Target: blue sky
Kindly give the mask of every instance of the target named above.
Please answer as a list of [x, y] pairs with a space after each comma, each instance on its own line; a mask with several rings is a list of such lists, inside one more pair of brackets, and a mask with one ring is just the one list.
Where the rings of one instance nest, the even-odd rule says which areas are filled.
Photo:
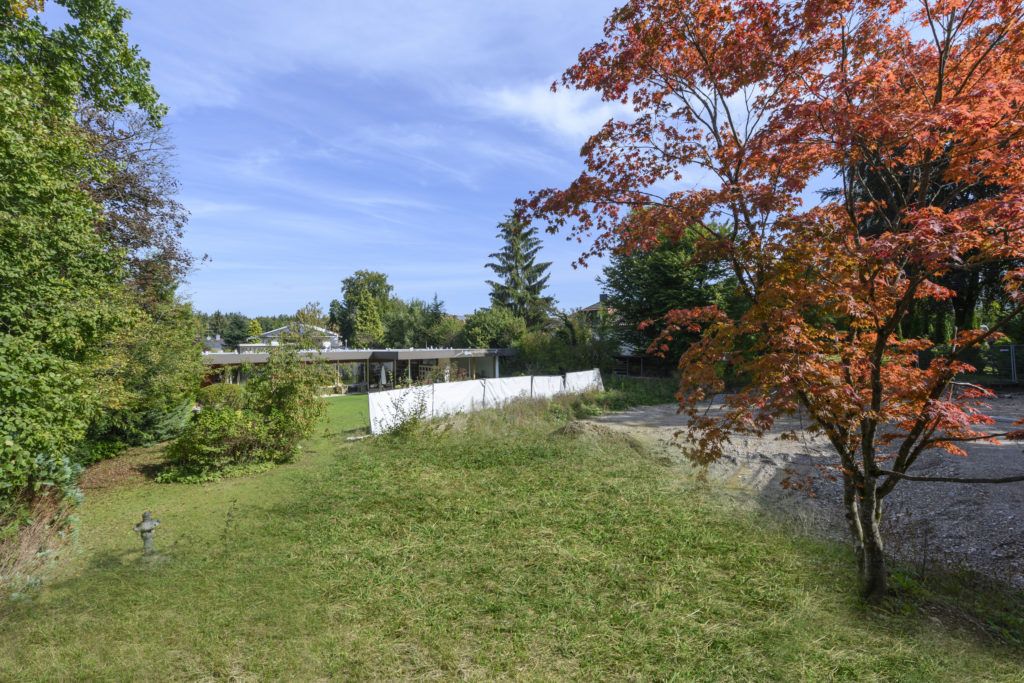
[[[517, 0], [513, 2], [406, 1], [281, 3], [258, 0], [212, 2], [128, 0], [121, 3], [134, 13], [127, 31], [152, 66], [152, 79], [171, 113], [166, 120], [177, 146], [181, 199], [192, 214], [185, 243], [192, 251], [212, 258], [193, 274], [184, 292], [200, 310], [240, 311], [250, 316], [292, 312], [310, 300], [326, 304], [339, 296], [340, 280], [360, 268], [386, 272], [399, 297], [430, 299], [436, 291], [452, 313], [468, 313], [487, 304], [488, 254], [497, 250], [496, 227], [517, 198], [542, 187], [566, 185], [580, 169], [579, 147], [606, 119], [624, 112], [588, 93], [548, 92], [549, 84], [600, 36], [604, 18], [618, 3], [599, 0]], [[585, 306], [598, 299], [600, 262], [578, 271], [571, 268], [581, 247], [562, 236], [544, 236], [543, 260], [552, 260], [550, 290], [564, 309]]]

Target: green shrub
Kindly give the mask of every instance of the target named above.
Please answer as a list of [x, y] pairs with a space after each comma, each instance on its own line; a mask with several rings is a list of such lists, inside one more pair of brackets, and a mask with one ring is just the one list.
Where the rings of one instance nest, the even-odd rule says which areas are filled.
[[228, 408], [238, 410], [244, 408], [246, 399], [243, 386], [224, 382], [220, 382], [200, 389], [198, 398], [204, 409], [217, 409]]
[[27, 337], [16, 337], [0, 333], [0, 463], [0, 524], [16, 500], [26, 492], [33, 495], [50, 486], [65, 491], [73, 489], [78, 468], [72, 457], [77, 443], [85, 434], [90, 409], [94, 407], [94, 400], [79, 389], [88, 380], [80, 365], [54, 355]]
[[199, 412], [183, 433], [167, 449], [168, 459], [182, 470], [195, 474], [222, 469], [228, 465], [273, 460], [273, 454], [267, 451], [270, 440], [268, 426], [260, 415], [248, 411], [225, 408], [221, 409], [205, 409]]
[[287, 462], [294, 456], [299, 442], [311, 435], [324, 410], [324, 404], [318, 393], [328, 375], [320, 363], [301, 363], [295, 350], [288, 346], [271, 349], [267, 363], [254, 369], [246, 386], [219, 384], [202, 389], [201, 396], [204, 406], [181, 435], [166, 451], [171, 465], [158, 478], [162, 481], [196, 482], [212, 480], [230, 473], [251, 473], [257, 464]]
[[320, 389], [329, 382], [331, 374], [322, 363], [301, 363], [296, 352], [289, 347], [278, 347], [271, 349], [267, 363], [254, 371], [245, 386], [246, 409], [264, 417], [269, 429], [274, 449], [291, 455], [300, 440], [311, 435], [316, 424], [323, 415], [325, 405], [320, 397]]
[[151, 445], [178, 436], [188, 423], [204, 371], [199, 349], [194, 340], [194, 325], [190, 306], [175, 301], [153, 304], [153, 310], [139, 312], [130, 325], [107, 349], [108, 354], [117, 358], [117, 389], [120, 393], [118, 399], [94, 414], [85, 438], [78, 448], [75, 458], [78, 463], [84, 465], [115, 456], [128, 447]]

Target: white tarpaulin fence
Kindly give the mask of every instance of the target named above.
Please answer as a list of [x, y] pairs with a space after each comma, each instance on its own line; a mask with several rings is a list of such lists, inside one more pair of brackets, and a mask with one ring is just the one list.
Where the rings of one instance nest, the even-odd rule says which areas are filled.
[[372, 433], [379, 434], [414, 416], [435, 417], [497, 407], [517, 398], [549, 398], [561, 393], [581, 393], [592, 390], [603, 391], [603, 385], [599, 371], [595, 370], [569, 373], [564, 376], [541, 376], [479, 379], [470, 381], [434, 384], [369, 394], [369, 413]]

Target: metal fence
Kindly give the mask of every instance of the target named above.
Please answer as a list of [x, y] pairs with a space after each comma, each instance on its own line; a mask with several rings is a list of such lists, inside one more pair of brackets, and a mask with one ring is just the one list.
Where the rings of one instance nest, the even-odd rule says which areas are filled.
[[[1024, 376], [1024, 345], [1018, 344], [1000, 344], [982, 348], [972, 349], [962, 356], [961, 360], [975, 367], [975, 372], [969, 373], [968, 377], [984, 382], [1019, 384]], [[932, 351], [925, 351], [920, 353], [920, 367], [927, 367], [937, 354]]]

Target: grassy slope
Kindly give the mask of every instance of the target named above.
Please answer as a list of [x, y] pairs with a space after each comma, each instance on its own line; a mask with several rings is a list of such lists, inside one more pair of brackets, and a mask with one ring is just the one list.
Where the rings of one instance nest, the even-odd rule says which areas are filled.
[[[540, 408], [522, 407], [503, 413], [476, 413], [447, 430], [404, 440], [377, 439], [342, 445], [338, 435], [354, 426], [337, 422], [311, 442], [300, 461], [263, 474], [204, 485], [136, 485], [94, 493], [82, 508], [81, 554], [32, 601], [4, 604], [0, 616], [0, 679], [84, 678], [147, 679], [246, 676], [287, 679], [433, 677], [605, 678], [882, 679], [925, 680], [1020, 679], [1024, 659], [1019, 652], [977, 643], [924, 619], [864, 611], [851, 595], [852, 560], [847, 550], [791, 536], [765, 519], [730, 509], [706, 491], [622, 442], [550, 436], [557, 423]], [[131, 527], [145, 508], [164, 520], [155, 540], [163, 561], [143, 563]], [[332, 404], [331, 417], [338, 421], [354, 411]]]

